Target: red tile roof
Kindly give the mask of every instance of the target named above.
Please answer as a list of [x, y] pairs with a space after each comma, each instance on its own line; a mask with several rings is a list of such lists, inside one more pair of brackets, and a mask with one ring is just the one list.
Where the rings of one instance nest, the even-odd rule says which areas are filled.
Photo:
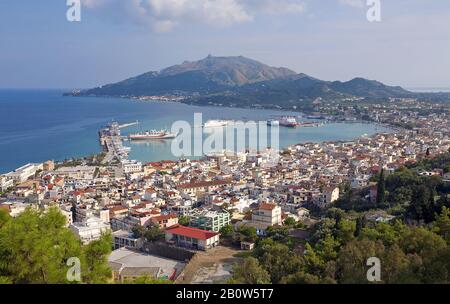
[[195, 228], [187, 227], [180, 225], [176, 225], [178, 226], [173, 226], [167, 229], [166, 233], [174, 234], [175, 235], [179, 235], [196, 239], [205, 240], [209, 239], [219, 234], [219, 233], [203, 230]]
[[277, 206], [273, 204], [263, 203], [261, 205], [260, 203], [259, 209], [266, 210], [273, 210], [276, 206], [277, 208]]
[[178, 218], [178, 216], [174, 214], [171, 214], [167, 215], [162, 215], [156, 216], [151, 219], [153, 221], [160, 222], [166, 220]]

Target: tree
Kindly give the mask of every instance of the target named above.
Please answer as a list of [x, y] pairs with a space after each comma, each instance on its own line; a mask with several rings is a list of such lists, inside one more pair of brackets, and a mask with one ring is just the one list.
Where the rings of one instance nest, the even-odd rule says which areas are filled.
[[287, 276], [282, 279], [281, 283], [284, 284], [320, 284], [321, 280], [318, 276], [312, 274], [306, 273], [303, 271], [299, 271], [299, 272]]
[[156, 279], [149, 276], [140, 276], [142, 277], [132, 278], [126, 278], [124, 281], [125, 284], [134, 284], [145, 285], [149, 284], [153, 285], [172, 284], [173, 284], [173, 282], [167, 279]]
[[365, 228], [367, 224], [366, 217], [363, 215], [362, 215], [358, 217], [356, 223], [356, 227], [355, 236], [358, 237], [361, 233], [363, 228]]
[[163, 236], [163, 234], [160, 229], [158, 225], [159, 224], [151, 223], [147, 228], [144, 234], [144, 236], [148, 242], [154, 242], [160, 240]]
[[266, 246], [259, 252], [260, 256], [259, 261], [264, 268], [270, 275], [272, 283], [276, 284], [280, 283], [281, 279], [286, 275], [293, 274], [299, 270], [302, 266], [302, 262], [300, 257], [290, 251], [288, 246], [279, 243], [273, 242], [272, 245]]
[[285, 219], [284, 223], [286, 226], [293, 227], [296, 223], [295, 219], [293, 217], [289, 217]]
[[324, 261], [328, 261], [335, 260], [337, 257], [340, 244], [332, 235], [328, 235], [323, 239], [322, 239], [317, 243], [315, 248], [317, 253]]
[[444, 173], [450, 173], [450, 163], [449, 163], [445, 165], [444, 169]]
[[227, 225], [223, 227], [220, 230], [221, 237], [228, 238], [232, 236], [233, 234], [233, 227], [231, 225]]
[[11, 220], [11, 216], [9, 214], [6, 209], [1, 208], [0, 211], [0, 229], [9, 221]]
[[412, 200], [407, 212], [409, 217], [418, 221], [424, 221], [428, 223], [432, 221], [435, 207], [434, 204], [434, 195], [429, 188], [424, 185], [420, 185], [413, 190]]
[[7, 220], [0, 228], [0, 281], [15, 283], [30, 283], [51, 284], [74, 283], [67, 281], [67, 274], [71, 267], [66, 264], [69, 258], [78, 258], [81, 264], [81, 270], [82, 280], [87, 283], [96, 282], [105, 282], [105, 277], [111, 277], [111, 271], [107, 272], [108, 266], [107, 257], [111, 250], [111, 239], [106, 238], [99, 241], [95, 241], [89, 245], [83, 246], [73, 233], [66, 226], [66, 218], [58, 208], [50, 208], [46, 210], [37, 210], [28, 208], [16, 218]]
[[51, 208], [45, 211], [28, 208], [15, 219], [7, 221], [0, 230], [0, 253], [1, 259], [0, 272], [0, 276], [6, 276], [14, 283], [67, 283], [66, 275], [69, 267], [65, 264], [70, 257], [78, 257], [83, 261], [81, 246], [80, 242], [70, 230], [65, 227], [66, 223], [66, 219], [57, 208]]
[[450, 243], [450, 211], [447, 207], [443, 207], [440, 215], [436, 215], [436, 220], [434, 223], [434, 231], [438, 234], [442, 236], [447, 242], [449, 245]]
[[132, 227], [132, 231], [134, 239], [135, 238], [139, 238], [143, 237], [146, 231], [145, 227], [144, 227], [141, 225], [136, 225]]
[[229, 283], [242, 284], [270, 284], [270, 277], [267, 271], [261, 267], [257, 259], [253, 257], [248, 257], [243, 260], [243, 262], [238, 264], [233, 265], [233, 275], [232, 279]]
[[289, 228], [285, 226], [280, 227], [278, 226], [268, 226], [266, 230], [266, 235], [269, 237], [279, 241], [286, 241], [289, 235]]
[[377, 190], [376, 203], [377, 207], [379, 207], [383, 206], [385, 202], [386, 184], [384, 172], [384, 169], [381, 169], [380, 175], [379, 178], [377, 185]]
[[350, 284], [367, 284], [367, 259], [371, 257], [381, 257], [384, 253], [384, 246], [380, 241], [376, 242], [363, 239], [365, 240], [354, 240], [346, 244], [339, 253], [339, 256], [337, 260], [337, 268], [338, 270], [337, 275], [339, 283]]
[[178, 220], [178, 222], [180, 225], [187, 226], [189, 225], [190, 221], [189, 217], [185, 216], [180, 216]]
[[112, 277], [112, 271], [108, 264], [108, 258], [111, 252], [111, 248], [112, 238], [110, 234], [104, 234], [99, 240], [95, 240], [91, 242], [83, 248], [85, 259], [83, 275], [83, 282], [88, 283], [92, 283], [96, 284], [103, 283], [107, 283]]
[[240, 235], [240, 240], [243, 241], [254, 242], [258, 238], [256, 229], [255, 227], [247, 226], [244, 225], [239, 228], [238, 231]]
[[354, 239], [356, 230], [356, 223], [355, 221], [347, 220], [344, 219], [339, 222], [337, 226], [338, 226], [337, 229], [336, 234], [339, 241], [344, 244]]

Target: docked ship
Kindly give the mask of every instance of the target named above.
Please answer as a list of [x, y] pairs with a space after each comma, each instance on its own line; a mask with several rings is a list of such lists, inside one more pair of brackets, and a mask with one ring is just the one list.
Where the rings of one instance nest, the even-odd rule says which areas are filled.
[[166, 130], [159, 130], [161, 131], [154, 130], [150, 130], [152, 131], [148, 131], [131, 134], [127, 137], [131, 140], [141, 140], [162, 139], [172, 139], [176, 137], [176, 134], [170, 132]]
[[283, 116], [279, 122], [280, 125], [286, 127], [294, 128], [300, 125], [297, 121], [295, 117], [291, 117], [285, 116], [284, 118]]
[[204, 124], [204, 128], [218, 128], [227, 126], [232, 121], [224, 120], [209, 120]]

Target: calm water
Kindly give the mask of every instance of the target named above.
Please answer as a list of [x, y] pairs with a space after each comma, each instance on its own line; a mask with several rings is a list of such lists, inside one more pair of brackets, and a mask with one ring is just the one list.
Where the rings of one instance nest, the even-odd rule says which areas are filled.
[[[251, 110], [245, 109], [190, 106], [176, 103], [145, 103], [117, 98], [89, 98], [63, 97], [61, 91], [33, 90], [0, 90], [0, 173], [7, 172], [29, 162], [40, 162], [50, 159], [61, 160], [73, 157], [85, 156], [102, 151], [98, 141], [98, 129], [113, 120], [123, 123], [139, 120], [141, 126], [124, 129], [121, 133], [126, 134], [142, 129], [153, 129], [170, 128], [173, 121], [182, 120], [192, 122], [194, 113], [203, 113], [203, 122], [209, 119], [265, 120], [275, 115], [296, 114], [266, 110]], [[372, 125], [355, 123], [347, 124], [328, 124], [319, 128], [304, 128], [294, 129], [280, 128], [280, 145], [284, 147], [292, 144], [309, 141], [348, 140], [366, 134], [371, 134], [386, 130]], [[129, 158], [144, 161], [151, 161], [165, 159], [176, 159], [171, 153], [171, 141], [156, 141], [143, 143], [124, 143], [132, 148]]]

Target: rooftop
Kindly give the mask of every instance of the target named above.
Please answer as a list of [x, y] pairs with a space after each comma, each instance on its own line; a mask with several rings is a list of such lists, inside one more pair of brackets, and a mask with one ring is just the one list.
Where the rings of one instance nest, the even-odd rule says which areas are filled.
[[205, 240], [209, 239], [219, 234], [219, 233], [194, 228], [178, 225], [167, 229], [166, 232], [167, 233], [188, 237], [196, 239]]

